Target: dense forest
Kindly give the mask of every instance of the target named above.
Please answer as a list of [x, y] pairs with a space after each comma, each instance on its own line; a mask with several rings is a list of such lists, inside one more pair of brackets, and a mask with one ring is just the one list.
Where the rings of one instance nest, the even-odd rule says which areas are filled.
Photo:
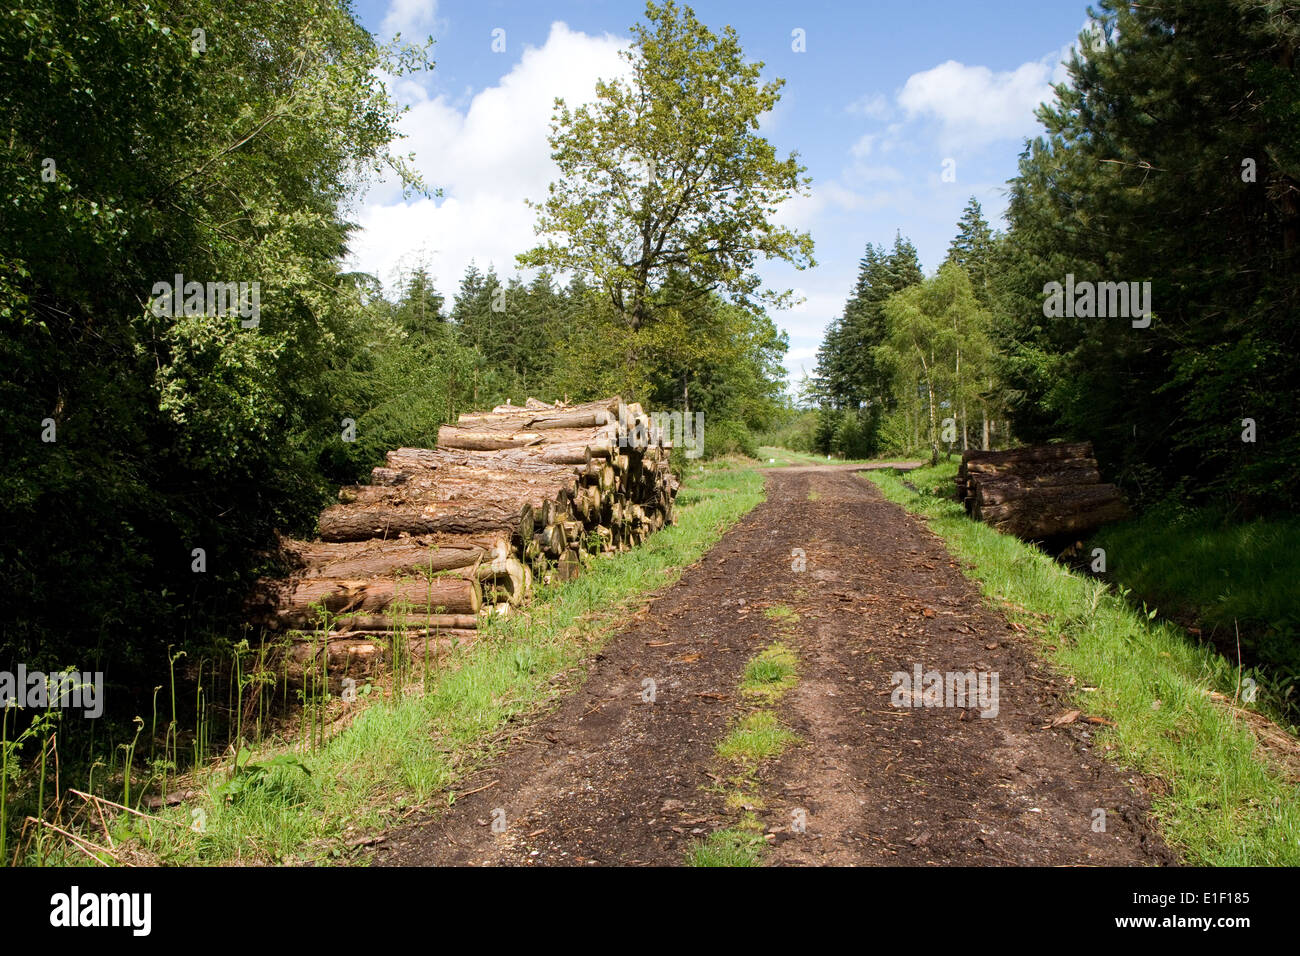
[[[139, 712], [174, 648], [217, 647], [243, 640], [242, 602], [252, 581], [272, 568], [276, 532], [310, 534], [322, 504], [400, 445], [431, 445], [439, 427], [464, 411], [533, 397], [574, 402], [609, 395], [706, 415], [705, 453], [755, 453], [752, 431], [768, 426], [780, 405], [787, 340], [765, 313], [750, 266], [756, 254], [807, 255], [810, 239], [768, 228], [761, 205], [798, 186], [799, 167], [752, 134], [745, 119], [773, 105], [780, 84], [762, 84], [731, 33], [718, 38], [670, 4], [639, 29], [643, 60], [660, 61], [657, 83], [702, 83], [704, 74], [689, 57], [666, 65], [662, 51], [708, 52], [728, 81], [729, 108], [695, 124], [738, 155], [726, 168], [682, 166], [707, 202], [646, 188], [643, 209], [609, 208], [608, 222], [660, 229], [652, 260], [578, 270], [555, 240], [533, 252], [532, 280], [469, 268], [449, 303], [423, 267], [389, 282], [341, 268], [351, 233], [348, 206], [379, 175], [397, 176], [413, 194], [435, 194], [394, 149], [401, 112], [378, 77], [434, 68], [427, 47], [378, 44], [344, 6], [330, 0], [270, 4], [51, 2], [0, 11], [0, 94], [11, 131], [0, 161], [5, 216], [0, 227], [0, 349], [5, 357], [0, 562], [7, 584], [0, 599], [0, 660], [53, 670], [74, 664], [106, 672], [122, 717]], [[664, 136], [662, 169], [673, 169], [677, 117], [643, 116], [630, 128], [610, 86], [604, 118], [581, 109], [565, 149], [570, 168], [604, 152], [592, 138]], [[204, 307], [213, 281], [243, 284], [238, 315]], [[708, 178], [736, 175], [752, 184], [727, 205], [713, 200]], [[697, 248], [705, 230], [715, 239], [712, 254]], [[685, 199], [670, 223], [655, 216]], [[552, 214], [564, 215], [564, 197], [551, 197]]]
[[783, 435], [810, 450], [854, 457], [922, 450], [927, 454], [1056, 439], [1093, 440], [1106, 473], [1147, 506], [1165, 499], [1222, 504], [1239, 516], [1295, 510], [1300, 501], [1293, 460], [1300, 428], [1287, 410], [1300, 389], [1295, 353], [1300, 340], [1300, 100], [1294, 63], [1300, 23], [1279, 4], [1187, 1], [1132, 5], [1106, 0], [1069, 63], [1069, 78], [1039, 115], [1047, 133], [1027, 144], [1010, 189], [1006, 231], [994, 232], [972, 197], [941, 267], [926, 277], [907, 239], [867, 249], [844, 313], [830, 325], [803, 398], [818, 409], [786, 423]]

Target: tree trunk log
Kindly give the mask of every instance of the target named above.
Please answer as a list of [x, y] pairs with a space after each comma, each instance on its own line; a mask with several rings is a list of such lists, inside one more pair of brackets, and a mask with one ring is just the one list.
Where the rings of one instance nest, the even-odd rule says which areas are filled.
[[444, 425], [439, 428], [437, 443], [440, 448], [486, 451], [521, 448], [539, 444], [543, 441], [542, 435], [535, 433], [504, 433], [464, 431], [453, 426]]
[[404, 606], [409, 613], [477, 614], [481, 605], [481, 592], [478, 580], [458, 576], [444, 575], [425, 580], [395, 580], [383, 578], [360, 580], [318, 578], [292, 579], [274, 588], [271, 597], [275, 620], [283, 627], [317, 627], [320, 606], [333, 615], [387, 612], [394, 605]]
[[1086, 534], [1107, 523], [1123, 520], [1130, 514], [1123, 500], [1108, 500], [1087, 507], [1063, 509], [1054, 508], [1034, 513], [1011, 511], [1002, 516], [994, 515], [984, 519], [992, 528], [1028, 540], [1039, 540], [1067, 534], [1076, 535]]
[[1014, 478], [1000, 478], [995, 481], [980, 481], [975, 489], [974, 496], [978, 507], [984, 512], [991, 506], [1007, 504], [1036, 504], [1046, 502], [1066, 504], [1074, 502], [1083, 504], [1120, 497], [1118, 489], [1114, 485], [1096, 483], [1090, 484], [1046, 485]]
[[[348, 677], [359, 680], [376, 675], [384, 664], [391, 664], [392, 642], [374, 633], [352, 633], [332, 635], [324, 645], [321, 640], [308, 638], [295, 640], [286, 650], [275, 668], [294, 686], [318, 680], [322, 669], [322, 653], [330, 691], [337, 696], [342, 691], [342, 679]], [[445, 630], [434, 636], [409, 636], [401, 642], [403, 658], [414, 668], [421, 668], [427, 652], [430, 661], [441, 661], [452, 649], [473, 644], [478, 638], [477, 630]]]
[[435, 501], [426, 504], [388, 507], [382, 505], [362, 507], [343, 505], [332, 506], [322, 513], [320, 520], [320, 537], [326, 541], [359, 541], [374, 538], [392, 538], [403, 532], [411, 534], [477, 534], [506, 533], [514, 537], [522, 535], [524, 523], [518, 503], [493, 501], [465, 501], [441, 502]]
[[477, 574], [483, 593], [484, 600], [488, 603], [495, 604], [503, 601], [514, 607], [522, 602], [531, 588], [531, 574], [528, 568], [515, 557], [505, 557], [479, 566]]
[[567, 550], [560, 556], [557, 567], [557, 574], [560, 581], [571, 581], [576, 579], [580, 574], [582, 566], [578, 556], [573, 550]]
[[472, 630], [478, 627], [479, 615], [467, 614], [443, 614], [413, 613], [404, 616], [364, 614], [352, 614], [340, 616], [332, 622], [334, 632], [386, 632], [402, 630]]
[[370, 542], [333, 544], [297, 542], [292, 550], [305, 576], [356, 579], [422, 571], [434, 573], [470, 566], [506, 553], [506, 539], [501, 537], [498, 548], [430, 546], [413, 543], [408, 538], [398, 542]]
[[963, 462], [992, 462], [996, 464], [1031, 461], [1035, 462], [1086, 458], [1094, 458], [1091, 441], [1077, 443], [1055, 443], [1040, 445], [1034, 445], [1002, 451], [987, 451], [971, 450], [963, 454]]

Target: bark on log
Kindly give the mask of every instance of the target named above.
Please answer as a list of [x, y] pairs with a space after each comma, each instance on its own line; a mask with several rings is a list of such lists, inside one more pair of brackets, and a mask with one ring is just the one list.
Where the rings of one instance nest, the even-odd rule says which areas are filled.
[[435, 573], [469, 566], [505, 553], [507, 539], [501, 538], [496, 546], [485, 548], [471, 545], [463, 547], [428, 546], [404, 540], [397, 542], [368, 542], [338, 544], [302, 543], [294, 550], [305, 577], [330, 577], [342, 579], [356, 579], [421, 571]]
[[1112, 484], [1059, 485], [1041, 485], [1012, 478], [1002, 478], [996, 481], [984, 481], [979, 483], [975, 491], [975, 500], [982, 513], [990, 507], [999, 505], [1034, 506], [1049, 504], [1063, 507], [1073, 504], [1085, 505], [1095, 502], [1121, 498], [1119, 490]]
[[605, 408], [589, 412], [558, 412], [551, 414], [539, 414], [527, 420], [527, 427], [541, 431], [559, 429], [596, 428], [607, 424], [612, 420], [609, 412]]
[[1064, 535], [1080, 535], [1088, 533], [1105, 524], [1126, 519], [1130, 513], [1122, 500], [1109, 500], [1084, 508], [1057, 509], [1053, 508], [1035, 513], [1013, 511], [1003, 515], [993, 515], [983, 519], [994, 529], [1026, 539], [1039, 540]]
[[484, 451], [522, 448], [542, 443], [543, 439], [541, 435], [536, 433], [503, 433], [462, 431], [454, 426], [442, 425], [439, 430], [437, 442], [440, 448], [462, 449]]
[[465, 614], [442, 614], [414, 613], [403, 616], [367, 614], [352, 614], [340, 616], [332, 622], [335, 632], [379, 632], [425, 630], [472, 630], [478, 627], [479, 615]]
[[426, 505], [438, 502], [474, 502], [482, 500], [527, 503], [538, 509], [544, 502], [567, 496], [577, 488], [579, 479], [576, 474], [562, 469], [550, 474], [507, 471], [490, 471], [455, 466], [421, 474], [398, 486], [350, 486], [342, 490], [339, 497], [342, 503], [362, 507], [400, 508]]
[[584, 416], [589, 418], [603, 414], [606, 421], [615, 419], [621, 402], [616, 398], [568, 406], [561, 404], [551, 405], [531, 399], [525, 406], [504, 405], [495, 407], [491, 413], [466, 413], [459, 416], [457, 424], [462, 427], [478, 423], [527, 422], [531, 420], [562, 417], [576, 418]]
[[[387, 469], [405, 474], [409, 477], [422, 471], [432, 471], [458, 465], [487, 471], [502, 470], [524, 473], [559, 474], [564, 463], [542, 460], [538, 445], [523, 449], [509, 449], [497, 451], [470, 451], [458, 449], [440, 449], [400, 448], [386, 453]], [[540, 446], [545, 454], [552, 449]]]
[[456, 576], [443, 575], [427, 580], [397, 580], [382, 578], [359, 580], [310, 578], [285, 582], [276, 589], [273, 596], [276, 618], [282, 626], [316, 626], [318, 618], [317, 605], [334, 615], [383, 612], [395, 605], [404, 606], [411, 613], [477, 614], [481, 605], [481, 591], [478, 581]]
[[963, 453], [963, 460], [968, 463], [977, 462], [990, 462], [1004, 464], [1015, 462], [1037, 462], [1085, 458], [1094, 458], [1093, 450], [1091, 442], [1079, 442], [1075, 443], [1054, 443], [1026, 446], [1020, 448], [998, 451], [969, 450]]
[[381, 466], [372, 467], [371, 478], [371, 484], [385, 486], [396, 486], [402, 484], [411, 477], [411, 473], [397, 469]]
[[474, 502], [456, 501], [392, 507], [378, 506], [359, 507], [344, 505], [332, 506], [322, 513], [320, 520], [320, 537], [326, 541], [358, 541], [373, 538], [392, 538], [403, 532], [411, 534], [486, 534], [501, 532], [516, 537], [522, 534], [524, 524], [518, 504], [514, 502], [484, 501]]
[[1027, 483], [1043, 485], [1092, 484], [1100, 482], [1100, 474], [1096, 462], [1090, 458], [1055, 462], [1030, 462], [1009, 466], [986, 463], [973, 463], [965, 477], [966, 482], [997, 480], [1005, 477], [1018, 479]]

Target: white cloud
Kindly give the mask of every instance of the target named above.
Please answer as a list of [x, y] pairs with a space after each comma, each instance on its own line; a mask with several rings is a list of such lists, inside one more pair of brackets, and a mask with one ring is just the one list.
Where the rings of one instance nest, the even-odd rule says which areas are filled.
[[433, 32], [437, 18], [438, 0], [391, 0], [380, 29], [381, 34], [389, 36], [401, 31], [405, 38], [415, 40], [419, 34], [428, 35]]
[[1045, 60], [1024, 63], [1014, 70], [997, 72], [983, 66], [969, 66], [950, 60], [931, 69], [911, 75], [898, 95], [898, 103], [911, 118], [930, 118], [938, 121], [940, 143], [944, 148], [955, 150], [977, 148], [999, 140], [1016, 139], [1034, 135], [1039, 129], [1033, 113], [1038, 105], [1050, 98], [1053, 67]]
[[781, 312], [787, 319], [781, 325], [795, 338], [809, 338], [815, 336], [819, 341], [821, 333], [828, 322], [842, 313], [848, 292], [854, 279], [845, 280], [843, 276], [828, 275], [811, 275], [806, 277], [809, 281], [806, 287], [795, 287], [796, 298], [803, 301]]
[[439, 290], [450, 297], [471, 259], [483, 270], [491, 263], [500, 276], [516, 273], [515, 255], [535, 244], [534, 213], [524, 201], [544, 199], [548, 184], [557, 174], [548, 143], [553, 102], [558, 95], [571, 107], [593, 99], [595, 80], [623, 74], [627, 65], [617, 54], [626, 41], [609, 35], [596, 37], [573, 31], [556, 21], [541, 48], [526, 47], [520, 59], [498, 83], [475, 94], [463, 110], [443, 95], [430, 97], [417, 87], [402, 90], [414, 100], [400, 127], [408, 137], [397, 144], [398, 152], [415, 152], [415, 164], [431, 188], [442, 188], [444, 199], [402, 202], [392, 182], [375, 188], [357, 215], [362, 228], [352, 240], [351, 267], [374, 273], [389, 284], [399, 270], [423, 261], [434, 275]]
[[850, 150], [851, 154], [857, 158], [864, 158], [870, 155], [873, 149], [876, 138], [876, 134], [864, 134], [853, 145]]
[[892, 109], [888, 99], [883, 93], [868, 93], [850, 103], [846, 108], [847, 112], [877, 120], [886, 120], [892, 115]]
[[790, 347], [784, 359], [788, 383], [795, 387], [805, 373], [810, 374], [815, 370], [817, 352], [831, 319], [840, 315], [855, 277], [824, 269], [816, 269], [800, 277], [805, 284], [796, 291], [806, 299], [804, 303], [791, 309], [770, 313], [777, 324], [790, 335]]
[[904, 123], [891, 123], [885, 130], [884, 137], [879, 150], [882, 153], [888, 153], [897, 149], [900, 145], [900, 135], [904, 127]]

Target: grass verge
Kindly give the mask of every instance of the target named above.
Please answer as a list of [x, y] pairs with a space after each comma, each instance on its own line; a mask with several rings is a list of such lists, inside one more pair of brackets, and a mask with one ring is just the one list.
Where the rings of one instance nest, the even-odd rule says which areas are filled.
[[759, 446], [758, 451], [760, 467], [786, 467], [794, 465], [856, 464], [868, 464], [881, 459], [857, 459], [827, 458], [826, 456], [771, 446]]
[[1105, 527], [1088, 543], [1086, 553], [1099, 546], [1105, 550], [1107, 567], [1103, 578], [1119, 582], [1175, 620], [1193, 626], [1230, 660], [1236, 660], [1238, 637], [1244, 661], [1270, 707], [1293, 723], [1300, 718], [1300, 610], [1296, 603], [1296, 583], [1300, 578], [1300, 518], [1262, 519], [1241, 523], [1212, 508], [1189, 508], [1167, 503], [1129, 521]]
[[1235, 666], [1205, 647], [1192, 642], [1180, 628], [1137, 610], [1107, 584], [1067, 570], [1040, 550], [968, 519], [960, 505], [949, 497], [955, 462], [906, 473], [879, 471], [864, 474], [891, 500], [925, 519], [988, 597], [1002, 604], [1007, 617], [1038, 636], [1046, 657], [1077, 681], [1079, 707], [1115, 722], [1116, 727], [1098, 735], [1099, 748], [1110, 758], [1164, 783], [1154, 787], [1152, 812], [1170, 846], [1196, 865], [1300, 865], [1300, 790], [1264, 752], [1245, 718], [1253, 715], [1214, 699], [1211, 693], [1233, 696], [1238, 676]]

